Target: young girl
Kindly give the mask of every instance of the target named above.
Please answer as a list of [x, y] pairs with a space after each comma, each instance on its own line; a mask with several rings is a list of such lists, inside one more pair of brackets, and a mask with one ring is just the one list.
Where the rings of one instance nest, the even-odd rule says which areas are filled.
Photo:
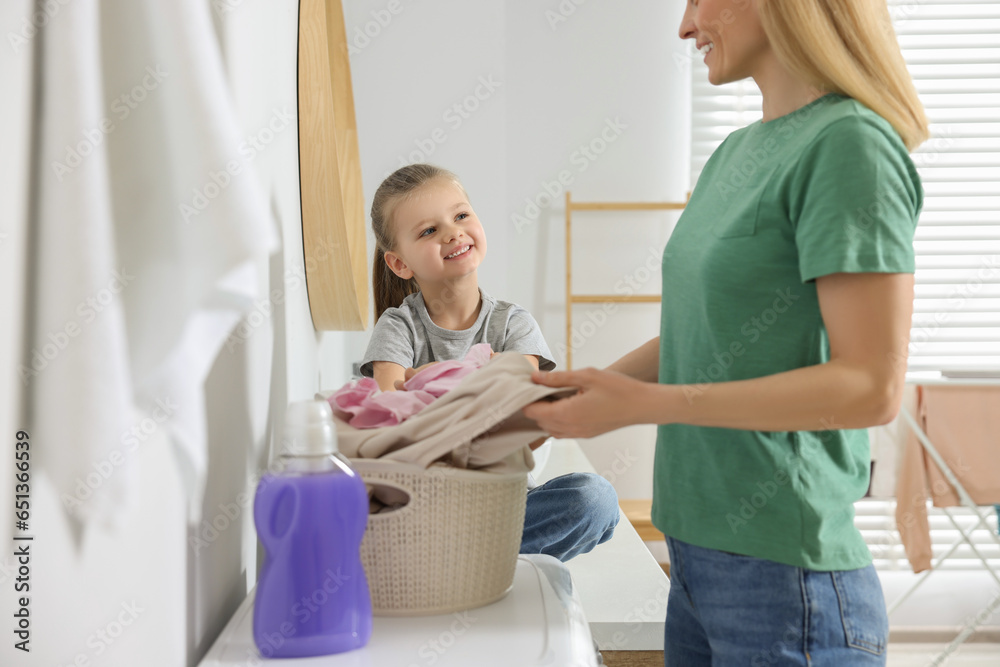
[[[383, 392], [396, 390], [422, 366], [440, 361], [462, 359], [474, 344], [489, 343], [494, 353], [514, 350], [525, 355], [536, 369], [551, 370], [556, 364], [535, 320], [526, 310], [514, 304], [495, 299], [479, 288], [477, 270], [486, 255], [486, 233], [455, 174], [425, 163], [403, 167], [387, 177], [375, 193], [370, 216], [376, 241], [373, 271], [376, 324], [362, 364], [361, 374], [374, 378]], [[572, 472], [528, 491], [521, 553], [546, 553], [565, 561], [609, 539], [620, 516], [614, 487], [599, 475]]]
[[680, 25], [680, 38], [692, 40], [703, 55], [711, 84], [754, 78], [763, 95], [763, 120], [731, 133], [708, 161], [664, 251], [660, 335], [604, 369], [535, 375], [539, 383], [580, 388], [571, 398], [524, 407], [524, 413], [556, 437], [591, 436], [637, 422], [659, 424], [654, 466], [652, 521], [667, 537], [672, 573], [665, 628], [665, 663], [671, 666], [789, 665], [836, 666], [885, 665], [888, 634], [887, 610], [869, 549], [854, 523], [854, 504], [867, 491], [870, 461], [866, 427], [889, 422], [900, 409], [914, 289], [914, 233], [922, 203], [922, 185], [908, 153], [928, 137], [927, 121], [895, 39], [885, 3], [873, 0], [689, 0]]
[[474, 343], [490, 343], [494, 353], [512, 350], [522, 352], [537, 369], [550, 370], [556, 365], [535, 320], [526, 310], [514, 304], [494, 299], [479, 288], [477, 270], [487, 252], [485, 231], [456, 175], [432, 165], [416, 164], [398, 169], [384, 181], [375, 194], [371, 214], [376, 243], [373, 272], [376, 324], [362, 367], [362, 373], [375, 379], [383, 391], [392, 391], [405, 377], [406, 370], [437, 361], [462, 359]]

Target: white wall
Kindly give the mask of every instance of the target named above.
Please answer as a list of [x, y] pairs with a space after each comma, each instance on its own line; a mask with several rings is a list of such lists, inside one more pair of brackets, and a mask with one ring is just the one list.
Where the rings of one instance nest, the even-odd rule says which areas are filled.
[[[480, 271], [481, 285], [494, 296], [523, 305], [534, 314], [561, 367], [565, 360], [565, 246], [562, 172], [576, 200], [683, 200], [687, 189], [689, 82], [685, 48], [675, 35], [684, 3], [637, 0], [628, 3], [556, 1], [442, 0], [432, 3], [346, 0], [345, 6], [367, 202], [385, 175], [405, 163], [428, 160], [458, 173], [488, 233], [489, 254]], [[611, 292], [624, 278], [643, 278], [643, 292], [659, 291], [658, 259], [677, 214], [580, 215], [574, 219], [574, 292]], [[575, 351], [574, 366], [605, 365], [658, 333], [657, 306], [623, 306], [604, 324], [602, 306], [576, 307], [573, 322], [584, 338]], [[654, 429], [636, 427], [583, 444], [596, 469], [612, 480], [622, 497], [650, 497]], [[368, 334], [347, 334], [346, 354], [352, 361], [361, 359]], [[540, 211], [533, 210], [530, 201], [542, 197]], [[650, 258], [657, 271], [644, 269]], [[594, 142], [594, 152], [580, 150]]]
[[[118, 526], [90, 525], [80, 534], [68, 525], [57, 497], [41, 472], [33, 474], [32, 522], [39, 532], [32, 563], [32, 653], [15, 652], [9, 639], [0, 644], [0, 664], [53, 667], [65, 665], [164, 666], [193, 665], [203, 655], [256, 578], [257, 545], [250, 512], [255, 480], [267, 463], [270, 430], [279, 427], [286, 402], [309, 397], [322, 386], [338, 385], [348, 378], [341, 333], [317, 333], [312, 326], [304, 284], [299, 205], [297, 135], [293, 127], [277, 136], [251, 163], [282, 231], [283, 250], [258, 266], [262, 287], [282, 293], [278, 304], [262, 302], [243, 327], [239, 344], [225, 346], [206, 381], [209, 463], [205, 497], [194, 527], [188, 524], [183, 486], [169, 441], [162, 432], [153, 433], [136, 452], [133, 506]], [[4, 214], [0, 225], [1, 305], [0, 352], [3, 388], [0, 401], [0, 428], [9, 440], [21, 426], [15, 367], [19, 360], [22, 318], [17, 313], [25, 292], [24, 273], [30, 106], [31, 48], [14, 52], [5, 41], [0, 53], [0, 84], [13, 104], [4, 104], [1, 118], [8, 139], [0, 156]], [[242, 130], [253, 133], [279, 108], [296, 109], [297, 2], [257, 1], [212, 3]], [[6, 548], [0, 559], [0, 615], [11, 620], [14, 607], [12, 561]], [[32, 2], [4, 3], [0, 12], [0, 33], [19, 32]], [[10, 456], [0, 462], [5, 481], [11, 477]], [[9, 512], [11, 498], [4, 492], [0, 505]], [[0, 535], [9, 546], [7, 522]]]

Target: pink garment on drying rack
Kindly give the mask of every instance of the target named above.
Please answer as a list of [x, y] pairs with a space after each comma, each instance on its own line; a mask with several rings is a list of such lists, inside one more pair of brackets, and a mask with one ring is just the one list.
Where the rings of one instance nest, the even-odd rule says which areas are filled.
[[[997, 434], [1000, 430], [1000, 387], [957, 384], [953, 386], [917, 386], [917, 413], [915, 419], [973, 502], [984, 505], [1000, 503], [1000, 449], [996, 445]], [[933, 554], [926, 500], [930, 496], [935, 507], [951, 507], [961, 504], [957, 493], [911, 431], [907, 438], [897, 484], [896, 522], [907, 557], [915, 574], [932, 568]]]
[[463, 360], [453, 360], [436, 363], [417, 373], [403, 384], [405, 391], [393, 391], [381, 392], [374, 378], [365, 378], [350, 382], [334, 393], [328, 400], [333, 410], [352, 427], [360, 429], [376, 428], [400, 424], [458, 385], [464, 377], [485, 365], [492, 355], [491, 347], [487, 342], [473, 346]]

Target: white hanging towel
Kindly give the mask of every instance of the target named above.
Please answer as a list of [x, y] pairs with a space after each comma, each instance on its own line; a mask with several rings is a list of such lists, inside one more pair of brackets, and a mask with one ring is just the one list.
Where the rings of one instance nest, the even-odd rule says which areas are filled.
[[[251, 164], [257, 152], [243, 141], [207, 2], [197, 0], [82, 2], [68, 4], [46, 27], [40, 69], [42, 101], [35, 278], [37, 287], [31, 349], [38, 349], [73, 322], [78, 332], [39, 370], [27, 368], [34, 439], [43, 444], [41, 465], [52, 478], [71, 517], [113, 519], [127, 508], [129, 469], [133, 453], [160, 428], [172, 439], [188, 488], [192, 521], [199, 511], [207, 466], [203, 384], [227, 336], [258, 298], [257, 263], [277, 248], [275, 227]], [[272, 132], [295, 132], [293, 110], [275, 110], [268, 122]]]
[[36, 75], [41, 77], [40, 142], [33, 266], [33, 280], [29, 278], [28, 304], [35, 314], [28, 332], [29, 355], [19, 373], [27, 388], [32, 439], [37, 443], [41, 466], [53, 480], [67, 509], [80, 519], [108, 513], [123, 500], [128, 461], [114, 453], [125, 449], [121, 439], [138, 415], [133, 410], [124, 309], [119, 295], [134, 282], [132, 262], [120, 264], [116, 251], [106, 141], [100, 126], [104, 114], [98, 6], [92, 1], [65, 6], [59, 21], [53, 20], [43, 34], [44, 46]]

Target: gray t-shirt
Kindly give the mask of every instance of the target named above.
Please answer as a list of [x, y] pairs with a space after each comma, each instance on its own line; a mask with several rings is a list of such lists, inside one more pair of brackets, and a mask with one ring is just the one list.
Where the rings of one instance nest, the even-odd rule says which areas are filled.
[[408, 296], [399, 307], [387, 309], [376, 323], [361, 366], [362, 376], [373, 376], [373, 361], [387, 361], [414, 368], [433, 361], [462, 360], [474, 344], [489, 343], [494, 352], [516, 351], [526, 355], [538, 355], [540, 370], [551, 370], [555, 368], [551, 353], [536, 322], [527, 310], [509, 302], [496, 300], [480, 289], [482, 304], [478, 318], [470, 328], [458, 331], [441, 328], [431, 320], [420, 292]]

